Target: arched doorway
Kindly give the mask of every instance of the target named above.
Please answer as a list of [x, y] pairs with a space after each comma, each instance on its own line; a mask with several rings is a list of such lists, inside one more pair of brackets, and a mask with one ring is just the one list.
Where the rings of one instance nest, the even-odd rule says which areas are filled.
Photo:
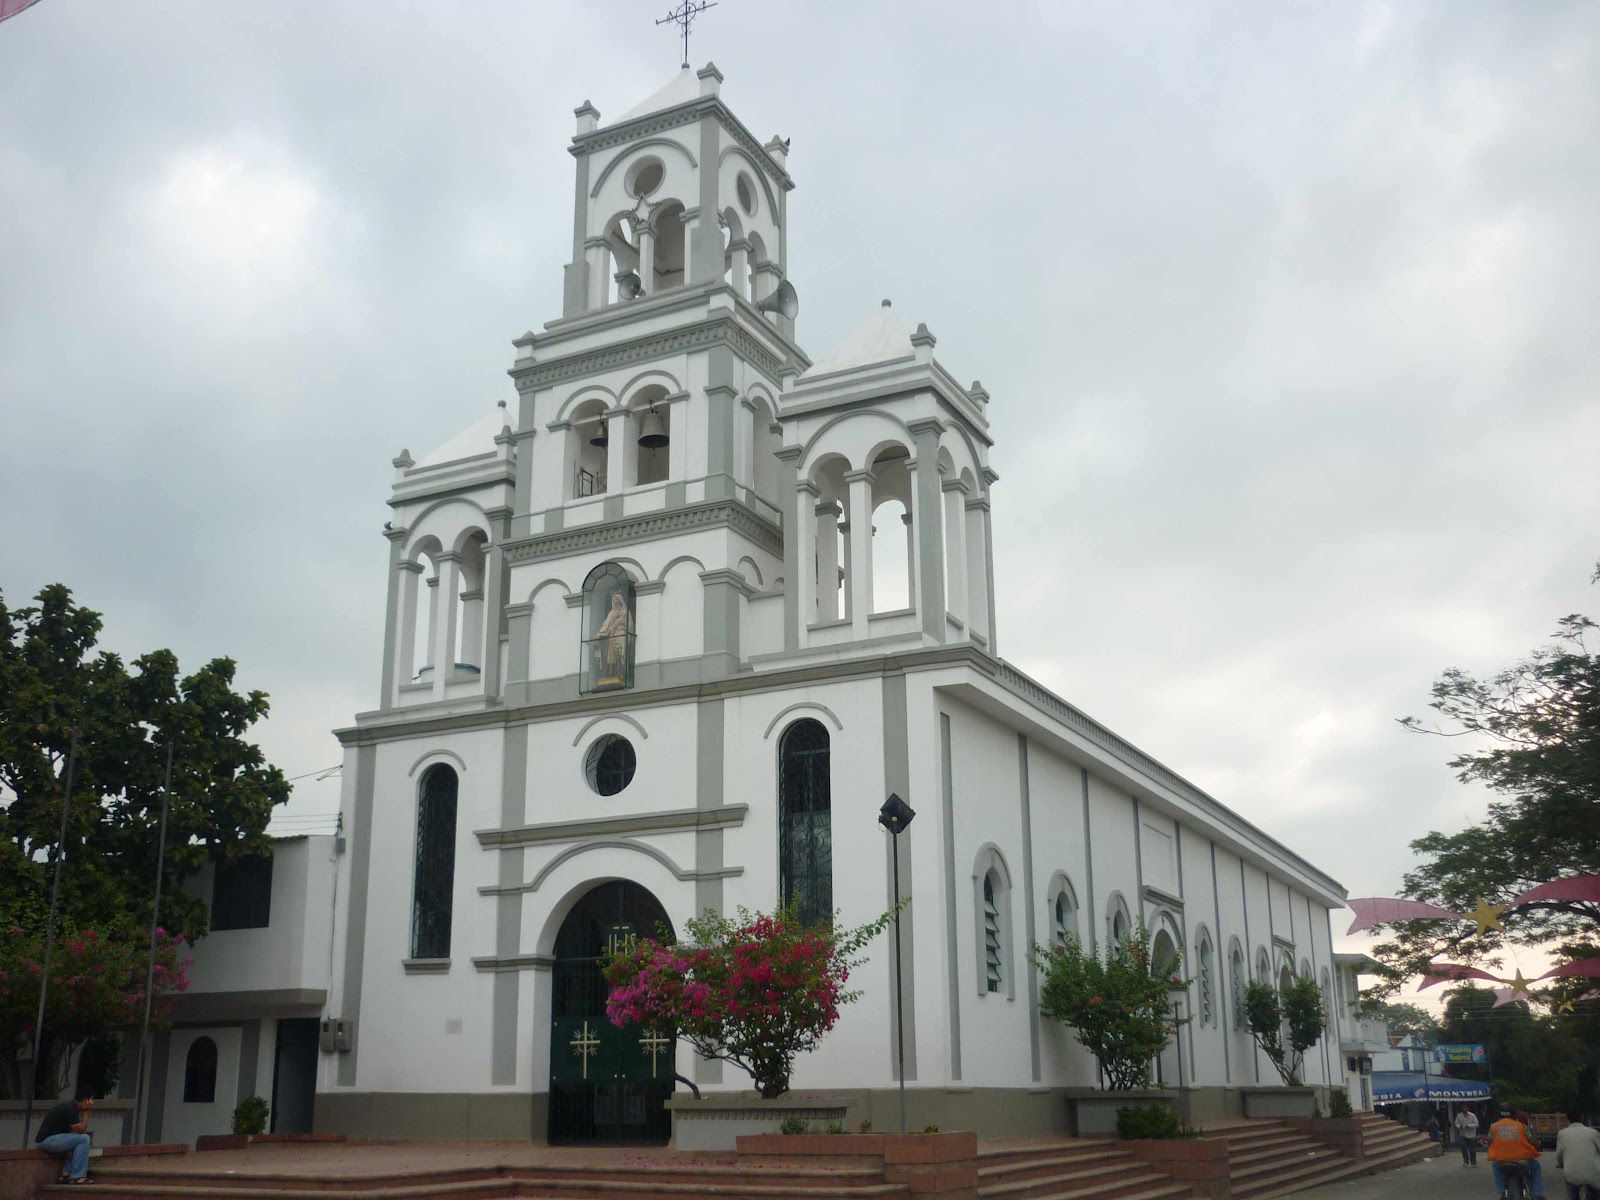
[[648, 890], [626, 879], [597, 884], [577, 901], [558, 931], [552, 975], [551, 1068], [548, 1140], [554, 1143], [665, 1143], [670, 1136], [670, 1117], [663, 1105], [674, 1089], [674, 1044], [669, 1037], [634, 1026], [618, 1029], [605, 1016], [607, 989], [601, 971], [603, 954], [633, 937], [672, 931], [665, 909]]

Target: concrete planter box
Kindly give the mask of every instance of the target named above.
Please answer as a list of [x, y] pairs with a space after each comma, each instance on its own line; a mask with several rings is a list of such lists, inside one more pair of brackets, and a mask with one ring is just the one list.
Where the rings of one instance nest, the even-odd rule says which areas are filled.
[[753, 1092], [729, 1094], [710, 1094], [699, 1097], [675, 1095], [664, 1103], [671, 1114], [673, 1147], [679, 1151], [731, 1151], [737, 1149], [740, 1137], [762, 1134], [778, 1134], [783, 1121], [791, 1117], [807, 1121], [809, 1128], [819, 1131], [831, 1123], [846, 1123], [849, 1109], [855, 1103], [852, 1098], [806, 1093], [790, 1093], [769, 1101]]
[[1284, 1087], [1241, 1088], [1240, 1092], [1245, 1116], [1249, 1118], [1313, 1118], [1316, 1106], [1316, 1093], [1312, 1087]]
[[1359, 1160], [1364, 1157], [1363, 1134], [1363, 1124], [1359, 1118], [1288, 1118], [1287, 1123], [1346, 1157]]
[[1117, 1110], [1124, 1107], [1163, 1106], [1173, 1108], [1183, 1117], [1180, 1095], [1176, 1090], [1144, 1089], [1120, 1091], [1107, 1091], [1095, 1089], [1069, 1089], [1065, 1096], [1068, 1109], [1068, 1132], [1074, 1136], [1094, 1136], [1115, 1135]]

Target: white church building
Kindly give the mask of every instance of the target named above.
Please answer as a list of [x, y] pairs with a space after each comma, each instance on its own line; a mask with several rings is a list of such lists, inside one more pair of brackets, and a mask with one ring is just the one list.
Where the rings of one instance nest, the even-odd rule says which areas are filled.
[[[787, 899], [853, 926], [882, 914], [897, 891], [878, 808], [895, 792], [919, 814], [901, 839], [905, 1072], [913, 1129], [931, 1123], [993, 1135], [1065, 1129], [1065, 1091], [1097, 1085], [1096, 1064], [1063, 1029], [1041, 1019], [1030, 947], [1073, 933], [1100, 946], [1126, 938], [1139, 921], [1184, 951], [1192, 984], [1173, 999], [1189, 1022], [1158, 1064], [1163, 1084], [1184, 1088], [1193, 1120], [1239, 1112], [1239, 1089], [1277, 1081], [1243, 1029], [1237, 996], [1245, 978], [1309, 973], [1327, 988], [1334, 963], [1329, 914], [1345, 897], [1335, 880], [1006, 662], [996, 621], [989, 393], [950, 372], [931, 332], [872, 300], [858, 332], [815, 361], [797, 342], [787, 142], [755, 138], [722, 99], [719, 71], [686, 69], [646, 101], [609, 122], [588, 102], [576, 111], [574, 214], [561, 317], [517, 339], [511, 372], [518, 398], [431, 455], [394, 459], [385, 640], [377, 705], [344, 730], [343, 831], [315, 1127], [361, 1135], [665, 1141], [663, 1102], [680, 1074], [707, 1093], [751, 1086], [737, 1071], [605, 1021], [598, 958], [612, 938], [682, 926], [700, 910], [770, 909]], [[794, 1088], [854, 1096], [853, 1118], [895, 1126], [897, 1006], [890, 939], [851, 980], [863, 993], [819, 1049], [798, 1062]], [[1346, 1085], [1338, 1029], [1308, 1056], [1310, 1084]]]

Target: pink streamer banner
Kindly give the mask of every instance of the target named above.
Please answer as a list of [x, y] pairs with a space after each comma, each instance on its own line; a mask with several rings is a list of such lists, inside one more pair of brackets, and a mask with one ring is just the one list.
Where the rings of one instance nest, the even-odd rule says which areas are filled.
[[1435, 918], [1458, 920], [1467, 920], [1472, 918], [1439, 907], [1415, 901], [1387, 898], [1358, 898], [1346, 900], [1347, 905], [1355, 915], [1355, 919], [1346, 934], [1353, 934], [1379, 923], [1401, 920]]
[[1520, 905], [1543, 900], [1600, 901], [1600, 875], [1584, 875], [1554, 880], [1534, 887], [1511, 900], [1508, 907], [1514, 908]]
[[1429, 965], [1423, 972], [1419, 992], [1440, 983], [1470, 979], [1480, 979], [1500, 982], [1500, 977], [1478, 968], [1461, 964], [1435, 963]]
[[38, 0], [0, 0], [0, 21], [16, 15], [33, 5]]
[[1577, 977], [1600, 978], [1600, 957], [1596, 957], [1562, 964], [1550, 970], [1538, 978], [1543, 979], [1554, 977]]

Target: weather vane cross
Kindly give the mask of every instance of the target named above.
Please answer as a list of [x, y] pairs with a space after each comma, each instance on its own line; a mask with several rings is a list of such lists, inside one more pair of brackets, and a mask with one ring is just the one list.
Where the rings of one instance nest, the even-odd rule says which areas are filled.
[[677, 23], [681, 27], [683, 43], [683, 67], [687, 68], [689, 64], [688, 44], [691, 24], [695, 18], [709, 8], [717, 6], [716, 0], [702, 0], [698, 3], [688, 0], [684, 0], [664, 17], [655, 22], [657, 26], [668, 23]]

